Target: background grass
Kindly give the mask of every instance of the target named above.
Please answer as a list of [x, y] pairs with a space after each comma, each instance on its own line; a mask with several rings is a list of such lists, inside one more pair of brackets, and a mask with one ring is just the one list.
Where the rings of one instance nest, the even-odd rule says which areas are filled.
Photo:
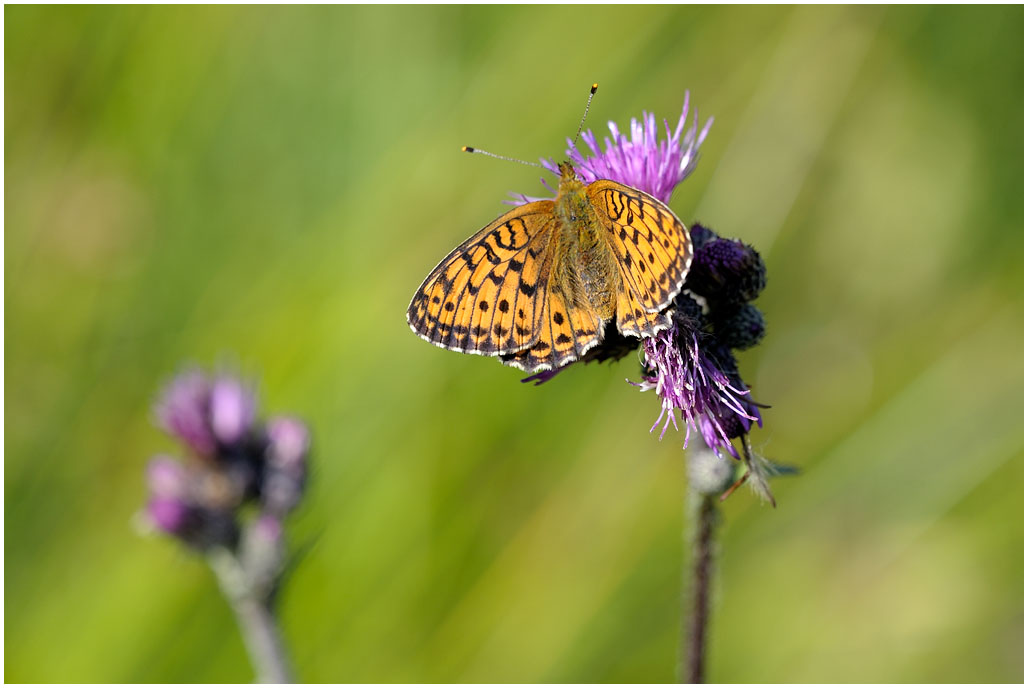
[[132, 519], [144, 499], [141, 471], [149, 455], [175, 446], [152, 426], [150, 406], [158, 388], [186, 362], [228, 365], [260, 380], [264, 410], [298, 412], [315, 428], [317, 456], [309, 498], [290, 528], [294, 545], [309, 547], [284, 592], [283, 623], [301, 677], [308, 681], [673, 681], [677, 662], [683, 485], [681, 438], [649, 435], [659, 404], [623, 382], [639, 374], [632, 358], [610, 366], [574, 367], [540, 389], [519, 384], [519, 373], [489, 360], [443, 352], [414, 337], [403, 320], [408, 301], [425, 274], [453, 246], [498, 214], [507, 191], [540, 192], [534, 171], [458, 153], [464, 143], [519, 157], [560, 156], [593, 80], [602, 84], [588, 122], [596, 131], [649, 109], [675, 118], [687, 87], [702, 117], [716, 116], [698, 170], [671, 200], [678, 214], [754, 244], [768, 262], [767, 340], [741, 360], [757, 399], [774, 405], [754, 440], [770, 458], [803, 467], [804, 475], [777, 483], [776, 511], [744, 492], [727, 502], [710, 675], [723, 682], [1018, 682], [1023, 669], [1022, 7], [256, 8], [6, 7], [5, 16], [5, 680], [26, 682], [241, 681], [252, 677], [232, 618], [204, 564], [167, 540], [135, 534]]

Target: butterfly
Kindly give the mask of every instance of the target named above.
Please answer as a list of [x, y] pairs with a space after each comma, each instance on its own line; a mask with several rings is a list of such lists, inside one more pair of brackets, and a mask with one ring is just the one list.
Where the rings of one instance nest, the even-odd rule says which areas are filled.
[[604, 178], [585, 185], [569, 162], [559, 164], [560, 179], [556, 199], [528, 202], [497, 218], [456, 248], [435, 267], [415, 293], [407, 312], [408, 325], [423, 339], [453, 351], [497, 357], [505, 363], [528, 372], [559, 368], [582, 358], [603, 340], [606, 325], [613, 320], [620, 334], [638, 338], [652, 336], [671, 325], [671, 315], [665, 311], [684, 284], [694, 254], [688, 229], [664, 203], [640, 190]]

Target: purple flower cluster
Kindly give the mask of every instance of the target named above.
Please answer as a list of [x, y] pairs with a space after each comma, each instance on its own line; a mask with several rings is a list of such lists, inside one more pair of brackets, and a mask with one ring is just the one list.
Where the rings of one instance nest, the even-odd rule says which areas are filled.
[[[587, 184], [600, 179], [610, 179], [647, 192], [664, 203], [668, 202], [675, 187], [689, 176], [699, 160], [699, 149], [713, 123], [713, 118], [709, 118], [698, 134], [698, 116], [695, 111], [691, 127], [685, 129], [689, 116], [689, 91], [684, 96], [683, 108], [673, 133], [667, 120], [663, 120], [665, 139], [659, 139], [655, 114], [643, 111], [642, 121], [630, 120], [630, 137], [621, 134], [615, 122], [607, 123], [612, 137], [603, 139], [604, 149], [603, 153], [592, 130], [587, 130], [581, 137], [590, 152], [584, 157], [572, 141], [568, 140], [568, 155], [581, 179]], [[552, 161], [545, 161], [545, 167], [559, 175], [557, 165]]]
[[732, 349], [745, 349], [757, 343], [765, 333], [762, 314], [749, 303], [764, 288], [765, 267], [756, 251], [742, 242], [720, 238], [702, 225], [696, 224], [690, 230], [696, 254], [685, 288], [673, 301], [672, 327], [643, 342], [644, 380], [638, 385], [644, 390], [655, 389], [662, 401], [662, 410], [652, 430], [662, 424], [662, 437], [670, 422], [677, 429], [676, 412], [686, 424], [686, 446], [692, 431], [699, 431], [706, 444], [718, 454], [723, 449], [739, 460], [739, 454], [732, 441], [744, 437], [755, 423], [760, 426], [762, 421], [758, 407], [740, 376]]
[[147, 519], [155, 527], [202, 551], [219, 545], [234, 550], [241, 535], [240, 512], [243, 505], [256, 504], [258, 513], [255, 523], [266, 533], [270, 528], [277, 533], [283, 519], [301, 500], [307, 479], [310, 438], [306, 425], [292, 417], [274, 417], [263, 424], [256, 419], [256, 397], [253, 390], [229, 375], [212, 377], [193, 369], [180, 375], [167, 386], [155, 408], [159, 425], [182, 444], [187, 457], [184, 462], [163, 454], [150, 460], [146, 474], [150, 495], [146, 510]]
[[[664, 203], [668, 202], [675, 187], [692, 173], [699, 159], [699, 149], [713, 123], [713, 118], [709, 118], [698, 134], [698, 116], [695, 111], [691, 127], [685, 129], [689, 116], [689, 92], [686, 90], [682, 111], [673, 133], [667, 120], [663, 120], [665, 139], [659, 139], [655, 114], [644, 111], [641, 120], [631, 119], [629, 137], [625, 136], [612, 120], [608, 124], [611, 136], [603, 138], [604, 150], [600, 149], [596, 135], [590, 130], [583, 132], [582, 139], [590, 151], [584, 157], [571, 138], [567, 140], [568, 146], [566, 152], [582, 182], [590, 183], [599, 179], [610, 179], [647, 192]], [[512, 192], [513, 200], [508, 202], [516, 205], [542, 199]], [[550, 159], [541, 159], [543, 166], [555, 175], [561, 177], [557, 163]], [[541, 179], [542, 184], [555, 196], [557, 192], [545, 179]]]
[[[708, 229], [696, 224], [691, 229], [694, 258], [683, 292], [672, 303], [673, 327], [643, 340], [643, 382], [638, 384], [643, 390], [656, 390], [663, 407], [654, 428], [662, 425], [662, 437], [669, 423], [677, 427], [676, 414], [686, 423], [686, 444], [692, 431], [698, 432], [710, 448], [740, 458], [732, 440], [744, 439], [754, 424], [762, 424], [759, 410], [739, 374], [733, 350], [754, 346], [764, 334], [764, 316], [751, 304], [765, 286], [765, 266], [755, 250], [739, 241], [721, 238]], [[606, 178], [640, 189], [667, 203], [674, 189], [696, 168], [700, 148], [712, 124], [710, 118], [700, 130], [696, 113], [690, 126], [688, 91], [674, 132], [666, 120], [661, 138], [654, 114], [644, 111], [642, 120], [632, 119], [627, 137], [613, 122], [609, 123], [610, 137], [603, 138], [603, 150], [591, 130], [581, 136], [589, 151], [584, 156], [571, 141], [566, 152], [580, 178], [586, 183]], [[634, 350], [640, 343], [609, 328], [601, 345], [592, 350], [584, 361], [616, 359]], [[541, 384], [556, 376], [560, 370], [545, 371], [524, 380]], [[559, 175], [555, 162], [544, 159], [544, 167]], [[515, 193], [516, 202], [523, 203], [535, 199]]]

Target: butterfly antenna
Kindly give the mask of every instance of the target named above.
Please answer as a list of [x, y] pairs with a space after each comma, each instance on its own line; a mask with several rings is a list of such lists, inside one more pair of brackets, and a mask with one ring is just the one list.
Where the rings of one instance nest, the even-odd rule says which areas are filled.
[[591, 102], [598, 88], [598, 84], [594, 83], [591, 87], [586, 106], [573, 142], [572, 147], [574, 149], [580, 135], [588, 113]]
[[540, 168], [544, 167], [542, 164], [534, 162], [526, 161], [510, 157], [503, 156], [468, 146], [463, 146], [461, 150], [464, 152], [484, 155], [493, 158]]

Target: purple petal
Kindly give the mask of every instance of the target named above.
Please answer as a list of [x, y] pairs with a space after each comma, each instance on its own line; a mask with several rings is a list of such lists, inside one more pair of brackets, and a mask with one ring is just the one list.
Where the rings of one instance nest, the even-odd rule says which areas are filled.
[[160, 455], [150, 461], [146, 470], [146, 481], [152, 496], [166, 498], [181, 498], [186, 495], [188, 487], [188, 475], [184, 466], [176, 460], [168, 456]]
[[215, 381], [212, 388], [210, 405], [211, 425], [215, 437], [224, 445], [234, 445], [249, 433], [254, 422], [256, 407], [256, 398], [237, 380], [223, 376]]
[[268, 423], [267, 431], [269, 443], [268, 451], [270, 463], [280, 467], [298, 470], [302, 470], [305, 464], [309, 450], [310, 442], [310, 436], [306, 426], [297, 419], [286, 417], [272, 418]]
[[707, 445], [718, 454], [722, 449], [736, 458], [740, 458], [731, 440], [748, 431], [754, 421], [760, 423], [760, 414], [749, 397], [749, 390], [734, 383], [700, 345], [695, 331], [676, 322], [673, 326], [654, 337], [644, 339], [644, 364], [655, 373], [645, 377], [640, 389], [655, 389], [662, 401], [662, 407], [652, 431], [664, 420], [662, 437], [669, 423], [675, 423], [675, 411], [679, 410], [687, 427], [684, 447], [688, 446], [691, 430], [699, 432]]
[[156, 412], [160, 425], [169, 433], [175, 436], [197, 453], [204, 456], [212, 454], [216, 449], [217, 444], [209, 423], [209, 412], [211, 383], [205, 375], [197, 371], [189, 371], [174, 379], [167, 387], [156, 407]]
[[170, 498], [153, 497], [148, 503], [146, 512], [149, 519], [155, 527], [167, 533], [174, 534], [181, 532], [187, 525], [190, 512], [189, 506], [181, 500]]

